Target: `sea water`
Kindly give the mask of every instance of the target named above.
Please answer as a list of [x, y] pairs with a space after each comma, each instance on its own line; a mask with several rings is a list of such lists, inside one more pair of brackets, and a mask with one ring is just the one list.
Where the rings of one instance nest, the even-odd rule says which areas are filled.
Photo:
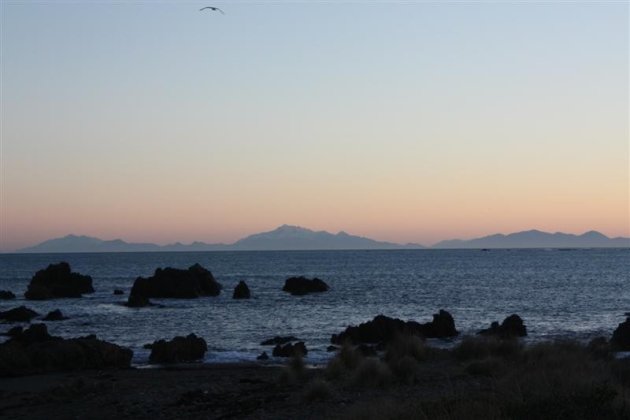
[[[326, 351], [331, 334], [381, 315], [427, 323], [440, 308], [452, 313], [461, 335], [472, 334], [513, 313], [519, 314], [527, 325], [530, 341], [563, 338], [585, 341], [600, 335], [608, 337], [630, 309], [630, 249], [528, 249], [524, 250], [489, 250], [283, 251], [30, 254], [0, 254], [0, 289], [13, 291], [19, 299], [0, 302], [0, 311], [24, 304], [42, 315], [59, 308], [69, 320], [47, 323], [50, 334], [67, 337], [95, 334], [101, 339], [132, 348], [135, 364], [147, 364], [149, 352], [141, 347], [156, 340], [194, 333], [208, 342], [207, 362], [253, 361], [263, 350], [270, 353], [271, 347], [260, 345], [261, 341], [279, 335], [292, 335], [304, 340], [309, 350], [307, 361], [317, 364], [330, 356]], [[186, 268], [197, 262], [210, 270], [224, 288], [220, 296], [194, 299], [151, 299], [162, 306], [129, 309], [123, 305], [137, 276], [151, 276], [157, 267]], [[46, 301], [25, 301], [23, 295], [34, 272], [59, 261], [68, 261], [74, 271], [92, 276], [95, 292], [78, 299], [58, 299]], [[328, 292], [294, 297], [281, 290], [286, 278], [299, 275], [322, 278], [331, 288]], [[252, 299], [232, 300], [232, 290], [243, 279], [251, 289]], [[460, 338], [448, 341], [432, 340], [433, 345], [450, 346]], [[125, 296], [113, 295], [114, 289], [123, 289]]]

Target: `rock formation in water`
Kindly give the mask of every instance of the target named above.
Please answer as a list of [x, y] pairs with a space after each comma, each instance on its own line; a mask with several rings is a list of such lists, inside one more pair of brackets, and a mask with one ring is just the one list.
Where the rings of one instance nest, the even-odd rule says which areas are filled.
[[20, 306], [0, 313], [0, 320], [3, 320], [7, 322], [30, 322], [31, 319], [39, 315], [38, 313], [24, 306]]
[[50, 312], [41, 320], [46, 321], [59, 321], [68, 319], [68, 317], [65, 317], [61, 311], [61, 310], [57, 309], [55, 310]]
[[58, 371], [67, 371], [89, 369], [118, 368], [129, 368], [133, 353], [131, 350], [98, 339], [94, 336], [66, 339], [49, 335], [45, 324], [33, 324], [27, 329], [13, 334], [11, 339], [4, 343], [0, 344], [0, 376], [13, 376]]
[[272, 354], [275, 357], [283, 357], [306, 356], [308, 352], [304, 342], [298, 342], [294, 344], [290, 343], [284, 345], [278, 344], [274, 347]]
[[440, 309], [438, 314], [433, 314], [433, 321], [422, 324], [414, 321], [406, 321], [381, 315], [376, 316], [373, 320], [363, 323], [358, 326], [349, 326], [342, 332], [331, 337], [331, 343], [336, 344], [342, 344], [346, 342], [353, 344], [360, 344], [364, 343], [373, 344], [382, 344], [390, 342], [399, 335], [415, 335], [427, 338], [446, 338], [458, 335], [453, 318], [449, 312]]
[[178, 336], [169, 341], [163, 340], [156, 341], [150, 346], [151, 352], [149, 359], [150, 363], [157, 363], [164, 364], [182, 362], [188, 362], [203, 359], [207, 349], [207, 345], [204, 339], [196, 336], [195, 334], [190, 334], [186, 337]]
[[240, 281], [236, 287], [235, 288], [233, 294], [233, 299], [249, 299], [250, 297], [250, 291], [247, 285], [244, 281]]
[[219, 296], [222, 287], [214, 278], [211, 272], [197, 263], [185, 270], [167, 267], [163, 269], [161, 268], [156, 269], [154, 275], [148, 278], [138, 277], [135, 281], [130, 294], [130, 299], [133, 294], [137, 297], [154, 298], [197, 298], [203, 296]]
[[496, 321], [491, 324], [490, 328], [479, 331], [478, 334], [485, 335], [492, 335], [501, 338], [508, 338], [523, 337], [527, 335], [527, 331], [522, 319], [517, 314], [512, 314], [504, 319], [504, 321], [500, 324]]
[[10, 291], [4, 290], [0, 290], [0, 300], [8, 300], [15, 299], [16, 297], [16, 295]]
[[261, 345], [270, 345], [285, 344], [291, 342], [298, 341], [299, 339], [293, 336], [276, 336], [274, 337], [266, 340], [262, 342], [261, 341]]
[[323, 292], [328, 291], [329, 287], [325, 282], [318, 278], [310, 279], [309, 279], [302, 276], [298, 277], [292, 277], [286, 280], [284, 286], [282, 290], [290, 293], [293, 295], [305, 295], [309, 293], [314, 293]]
[[71, 272], [70, 265], [66, 262], [62, 262], [58, 264], [51, 264], [45, 269], [38, 271], [32, 278], [25, 295], [26, 299], [35, 300], [42, 300], [58, 298], [78, 298], [87, 293], [93, 293], [92, 278], [89, 276]]

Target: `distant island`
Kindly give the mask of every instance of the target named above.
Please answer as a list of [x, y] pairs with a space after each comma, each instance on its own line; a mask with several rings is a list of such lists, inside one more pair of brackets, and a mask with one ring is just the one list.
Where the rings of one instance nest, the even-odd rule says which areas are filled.
[[[283, 225], [271, 231], [254, 234], [241, 239], [232, 244], [194, 242], [190, 244], [177, 243], [165, 245], [160, 245], [149, 243], [129, 243], [120, 239], [104, 240], [92, 237], [72, 235], [48, 240], [36, 245], [18, 250], [17, 253], [55, 253], [78, 252], [159, 252], [194, 251], [235, 251], [258, 250], [348, 250], [427, 249], [422, 245], [413, 243], [407, 244], [399, 244], [352, 235], [342, 231], [335, 234], [324, 231], [315, 231], [297, 226]], [[544, 248], [621, 248], [630, 247], [630, 238], [610, 238], [596, 231], [590, 231], [580, 235], [561, 233], [549, 233], [536, 230], [530, 230], [506, 235], [496, 234], [468, 240], [457, 239], [441, 241], [429, 248], [438, 249]]]

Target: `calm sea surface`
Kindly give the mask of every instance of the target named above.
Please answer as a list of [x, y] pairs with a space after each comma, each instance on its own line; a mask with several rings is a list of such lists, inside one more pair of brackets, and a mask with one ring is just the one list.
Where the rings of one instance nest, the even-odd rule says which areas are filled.
[[[433, 250], [156, 253], [34, 254], [0, 254], [0, 289], [10, 290], [19, 295], [16, 301], [0, 301], [0, 311], [24, 304], [42, 314], [59, 307], [70, 320], [47, 323], [51, 334], [67, 337], [96, 334], [99, 338], [133, 348], [135, 363], [142, 364], [148, 361], [148, 351], [141, 346], [159, 339], [194, 333], [205, 338], [209, 346], [206, 361], [254, 360], [261, 351], [270, 349], [259, 344], [262, 340], [278, 335], [294, 335], [305, 341], [309, 350], [308, 361], [318, 362], [326, 359], [330, 336], [349, 325], [366, 321], [379, 314], [425, 322], [439, 309], [446, 309], [454, 316], [457, 328], [464, 334], [472, 333], [512, 313], [519, 313], [527, 325], [531, 340], [562, 337], [586, 340], [598, 335], [609, 336], [630, 309], [630, 249], [539, 250]], [[133, 309], [122, 306], [136, 276], [150, 276], [157, 267], [185, 268], [197, 262], [211, 271], [224, 288], [221, 296], [187, 300], [152, 300], [166, 307]], [[75, 271], [92, 276], [96, 292], [81, 299], [62, 299], [47, 301], [25, 301], [22, 296], [35, 271], [60, 261], [68, 261]], [[326, 281], [331, 288], [330, 292], [296, 297], [281, 291], [285, 278], [295, 275], [316, 276]], [[241, 280], [246, 280], [254, 296], [249, 300], [232, 300], [233, 287]], [[126, 296], [113, 296], [113, 289], [123, 289]]]

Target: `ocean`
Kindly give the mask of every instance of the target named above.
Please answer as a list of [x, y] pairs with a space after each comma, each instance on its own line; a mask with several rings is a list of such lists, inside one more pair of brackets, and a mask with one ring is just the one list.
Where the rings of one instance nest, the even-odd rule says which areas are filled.
[[[430, 340], [436, 346], [451, 346], [467, 334], [472, 334], [513, 313], [520, 314], [528, 329], [527, 341], [566, 338], [584, 341], [602, 335], [608, 338], [630, 309], [630, 249], [517, 249], [507, 250], [281, 251], [33, 254], [0, 254], [0, 290], [10, 290], [19, 296], [16, 300], [0, 301], [0, 311], [24, 304], [43, 315], [57, 308], [71, 319], [47, 323], [50, 334], [68, 337], [95, 334], [101, 339], [132, 348], [136, 365], [147, 365], [149, 352], [141, 347], [156, 340], [194, 333], [204, 338], [209, 344], [205, 362], [253, 361], [264, 349], [270, 354], [271, 347], [259, 345], [261, 341], [279, 335], [292, 335], [304, 340], [309, 350], [307, 363], [321, 363], [331, 356], [326, 350], [332, 334], [380, 314], [427, 323], [440, 308], [453, 314], [460, 337], [450, 341]], [[186, 300], [151, 299], [164, 306], [135, 309], [123, 306], [136, 276], [151, 276], [157, 267], [186, 268], [197, 262], [209, 270], [224, 287], [220, 296]], [[45, 301], [25, 301], [23, 295], [34, 272], [59, 261], [68, 261], [74, 271], [92, 276], [95, 292], [78, 299], [60, 299]], [[298, 275], [321, 278], [331, 287], [328, 292], [297, 297], [282, 291], [285, 278]], [[232, 300], [232, 291], [240, 280], [246, 281], [253, 295], [250, 300]], [[113, 296], [113, 289], [124, 289], [125, 296]]]

